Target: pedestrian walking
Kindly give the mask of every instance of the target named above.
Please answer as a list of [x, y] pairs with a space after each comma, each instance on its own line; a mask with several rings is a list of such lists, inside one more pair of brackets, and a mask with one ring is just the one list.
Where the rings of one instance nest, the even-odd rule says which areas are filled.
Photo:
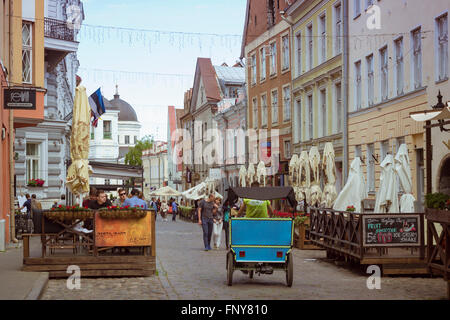
[[198, 224], [202, 226], [203, 234], [203, 238], [205, 250], [206, 251], [212, 250], [210, 245], [213, 228], [213, 216], [215, 211], [214, 202], [214, 198], [215, 200], [214, 194], [211, 193], [207, 199], [200, 202], [198, 209]]
[[158, 206], [156, 201], [154, 197], [153, 197], [150, 202], [150, 206], [154, 211], [155, 216], [155, 220], [156, 220], [158, 211]]
[[166, 200], [163, 200], [160, 207], [160, 213], [163, 221], [167, 221], [167, 213], [169, 209], [169, 208], [166, 202], [164, 201]]
[[24, 202], [23, 206], [19, 208], [20, 211], [25, 208], [27, 209], [27, 219], [31, 219], [31, 198], [29, 194], [26, 194], [25, 196], [27, 200]]
[[223, 229], [225, 233], [225, 242], [227, 250], [229, 249], [229, 223], [231, 212], [231, 208], [228, 200], [226, 200], [222, 208], [223, 210]]
[[172, 221], [175, 221], [176, 223], [176, 218], [178, 211], [178, 206], [175, 200], [173, 198], [172, 205]]
[[218, 196], [217, 198], [216, 196], [214, 208], [215, 206], [215, 212], [213, 216], [213, 235], [212, 235], [214, 247], [216, 250], [220, 248], [222, 230], [223, 226], [223, 211], [221, 205], [221, 200]]

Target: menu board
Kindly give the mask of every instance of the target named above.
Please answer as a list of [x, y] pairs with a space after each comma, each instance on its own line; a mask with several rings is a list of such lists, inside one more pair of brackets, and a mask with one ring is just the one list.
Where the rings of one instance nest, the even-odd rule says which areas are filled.
[[107, 219], [101, 218], [98, 212], [95, 215], [95, 245], [98, 247], [127, 246], [148, 246], [152, 245], [151, 240], [151, 218], [152, 214], [147, 214], [144, 218], [136, 219]]
[[421, 229], [420, 215], [363, 215], [363, 245], [367, 247], [386, 246], [409, 246], [420, 245]]

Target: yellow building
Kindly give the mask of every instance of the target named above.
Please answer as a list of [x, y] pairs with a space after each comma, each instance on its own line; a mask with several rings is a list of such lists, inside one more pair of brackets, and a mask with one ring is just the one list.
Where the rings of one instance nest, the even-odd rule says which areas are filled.
[[[371, 15], [365, 1], [349, 1], [349, 103], [348, 126], [349, 162], [359, 155], [364, 161], [367, 187], [370, 197], [374, 198], [379, 186], [381, 169], [380, 164], [388, 153], [395, 155], [401, 143], [406, 143], [408, 147], [413, 184], [413, 194], [417, 200], [417, 209], [421, 211], [424, 199], [426, 175], [424, 168], [426, 157], [423, 123], [413, 121], [409, 116], [410, 112], [425, 110], [438, 102], [436, 98], [439, 89], [445, 95], [449, 92], [450, 86], [448, 79], [448, 1], [440, 0], [433, 1], [433, 7], [423, 0], [408, 1], [407, 5], [399, 1], [391, 1], [375, 2], [380, 14], [376, 18], [380, 28], [367, 28], [367, 22]], [[433, 149], [437, 161], [441, 161], [448, 152], [439, 140]], [[436, 164], [433, 168], [433, 191], [438, 191], [440, 166]], [[433, 138], [437, 138], [440, 134], [437, 127], [433, 132]]]
[[341, 1], [315, 0], [298, 1], [288, 8], [286, 15], [292, 25], [291, 53], [292, 57], [292, 87], [294, 111], [293, 116], [293, 151], [298, 154], [304, 150], [309, 151], [312, 146], [317, 146], [321, 153], [326, 142], [332, 142], [335, 150], [336, 160], [337, 192], [342, 188], [344, 152], [343, 133], [345, 115], [342, 102], [343, 94], [342, 71], [344, 38], [342, 37], [343, 31], [343, 6]]

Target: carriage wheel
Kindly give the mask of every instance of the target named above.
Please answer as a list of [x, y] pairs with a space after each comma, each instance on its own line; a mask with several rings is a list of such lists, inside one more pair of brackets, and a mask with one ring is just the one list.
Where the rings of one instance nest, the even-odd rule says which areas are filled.
[[286, 278], [287, 286], [290, 287], [292, 286], [293, 282], [293, 260], [292, 253], [289, 253], [287, 256], [287, 261]]
[[232, 282], [234, 267], [234, 259], [233, 254], [232, 252], [228, 252], [227, 257], [227, 284], [228, 286], [232, 286]]
[[250, 270], [252, 271], [249, 271], [249, 278], [252, 279], [253, 279], [254, 274], [254, 270]]

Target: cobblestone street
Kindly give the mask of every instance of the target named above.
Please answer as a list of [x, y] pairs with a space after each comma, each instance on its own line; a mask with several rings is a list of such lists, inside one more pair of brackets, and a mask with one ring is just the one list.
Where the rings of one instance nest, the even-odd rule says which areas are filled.
[[220, 250], [203, 251], [201, 226], [183, 221], [171, 222], [162, 222], [158, 216], [156, 228], [157, 248], [157, 276], [146, 278], [81, 278], [81, 290], [70, 290], [66, 288], [66, 280], [50, 280], [42, 299], [149, 299], [153, 300], [174, 299], [263, 299], [346, 299], [350, 300], [365, 299], [446, 299], [446, 284], [441, 278], [419, 277], [382, 277], [380, 290], [369, 290], [366, 286], [367, 275], [360, 271], [344, 266], [338, 266], [325, 258], [325, 252], [321, 250], [302, 251], [294, 248], [294, 282], [291, 288], [286, 287], [285, 272], [275, 271], [273, 275], [256, 275], [251, 279], [239, 271], [234, 271], [232, 287], [226, 285], [226, 254], [224, 239]]

